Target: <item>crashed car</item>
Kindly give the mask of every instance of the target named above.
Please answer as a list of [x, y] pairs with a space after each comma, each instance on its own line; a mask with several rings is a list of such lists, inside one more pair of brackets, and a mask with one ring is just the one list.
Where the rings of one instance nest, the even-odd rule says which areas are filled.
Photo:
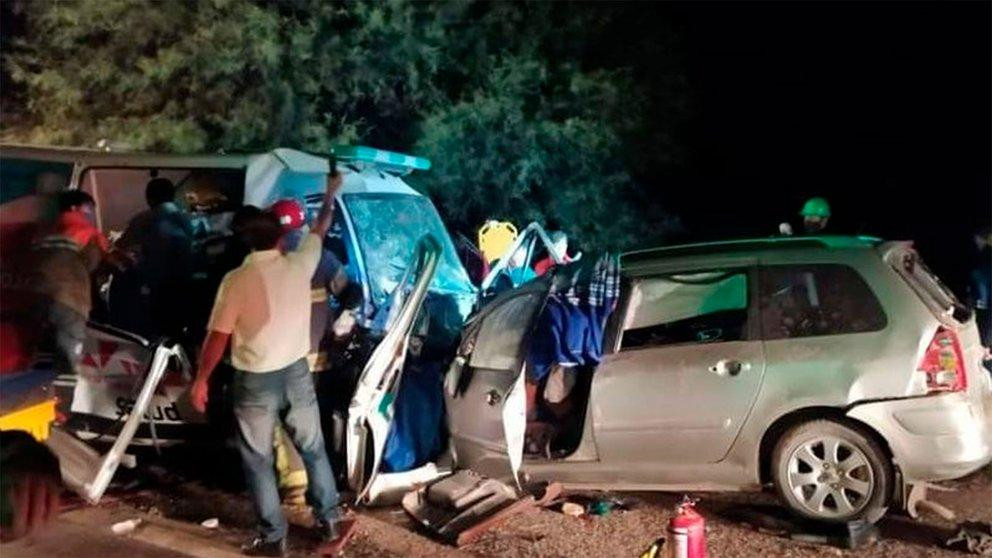
[[[604, 324], [601, 361], [575, 367], [568, 414], [558, 416], [551, 438], [534, 450], [529, 442], [536, 422], [527, 386], [543, 313], [574, 284], [570, 264], [499, 296], [470, 319], [443, 382], [449, 450], [444, 458], [405, 473], [408, 487], [459, 468], [520, 485], [526, 480], [554, 480], [572, 488], [624, 490], [757, 490], [770, 486], [795, 514], [824, 522], [875, 521], [892, 505], [904, 505], [909, 490], [926, 482], [959, 478], [980, 468], [992, 459], [992, 382], [980, 363], [983, 355], [973, 316], [924, 264], [909, 242], [888, 242], [868, 237], [827, 236], [732, 241], [661, 248], [625, 254], [621, 260], [619, 299]], [[361, 447], [365, 459], [351, 460], [352, 483], [367, 502], [378, 493], [400, 493], [403, 480], [375, 469], [382, 446], [371, 443]], [[427, 527], [443, 515], [422, 491], [406, 510]], [[399, 371], [404, 336], [397, 334], [388, 368]], [[366, 418], [387, 406], [365, 405], [355, 409]]]

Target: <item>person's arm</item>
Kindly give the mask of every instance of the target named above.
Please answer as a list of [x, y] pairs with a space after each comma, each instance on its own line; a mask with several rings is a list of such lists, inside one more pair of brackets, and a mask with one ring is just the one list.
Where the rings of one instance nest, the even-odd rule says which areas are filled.
[[205, 412], [208, 398], [208, 386], [210, 377], [223, 356], [237, 320], [240, 309], [241, 298], [236, 292], [232, 295], [232, 284], [236, 282], [234, 272], [230, 272], [222, 281], [217, 293], [216, 298], [207, 327], [208, 333], [202, 345], [198, 361], [197, 374], [190, 392], [191, 401], [195, 409], [201, 413]]
[[209, 379], [218, 364], [223, 356], [230, 338], [232, 334], [210, 330], [201, 348], [198, 364], [198, 371], [191, 390], [191, 398], [194, 408], [201, 413], [205, 413], [208, 399]]
[[342, 176], [336, 169], [332, 167], [327, 177], [326, 183], [326, 187], [320, 210], [311, 228], [310, 233], [318, 236], [322, 240], [330, 228], [334, 212], [335, 197], [343, 182]]

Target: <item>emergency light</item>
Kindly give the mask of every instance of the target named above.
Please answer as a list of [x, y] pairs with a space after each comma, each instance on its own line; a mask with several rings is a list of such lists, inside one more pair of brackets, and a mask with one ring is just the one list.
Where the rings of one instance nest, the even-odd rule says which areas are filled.
[[341, 162], [374, 164], [387, 170], [404, 174], [417, 170], [429, 170], [431, 166], [430, 159], [363, 146], [342, 145], [333, 147], [332, 152]]

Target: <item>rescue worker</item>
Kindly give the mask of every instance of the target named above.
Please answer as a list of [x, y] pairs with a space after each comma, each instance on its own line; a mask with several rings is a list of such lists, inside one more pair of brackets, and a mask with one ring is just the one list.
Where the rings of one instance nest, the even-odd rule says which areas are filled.
[[89, 248], [101, 255], [109, 254], [111, 250], [110, 242], [94, 224], [95, 206], [95, 201], [88, 193], [78, 190], [69, 190], [59, 193], [56, 199], [59, 213], [55, 221], [55, 233], [67, 238], [75, 243], [80, 250]]
[[828, 223], [831, 213], [830, 205], [824, 197], [813, 197], [806, 201], [799, 214], [803, 217], [803, 226], [805, 234], [810, 235], [822, 234]]
[[[826, 199], [821, 197], [814, 197], [807, 200], [804, 204], [799, 213], [803, 218], [803, 234], [808, 235], [813, 235], [822, 234], [826, 226], [831, 215], [830, 206]], [[786, 221], [779, 224], [779, 234], [785, 236], [790, 236], [794, 235], [794, 230], [792, 224]]]
[[[331, 250], [322, 246], [320, 260], [311, 281], [310, 349], [307, 359], [311, 370], [316, 373], [328, 370], [330, 366], [329, 351], [334, 335], [331, 326], [332, 315], [329, 294], [339, 298], [349, 283], [343, 264]], [[280, 487], [284, 494], [284, 502], [291, 505], [299, 504], [299, 496], [306, 487], [307, 479], [301, 458], [288, 443], [285, 433], [278, 432], [275, 440], [276, 462]], [[297, 250], [308, 229], [305, 207], [294, 199], [282, 199], [272, 205], [270, 211], [275, 215], [283, 229], [283, 235], [280, 241], [280, 250], [284, 255]], [[342, 309], [339, 321], [355, 324], [353, 308]]]
[[988, 226], [975, 232], [973, 236], [975, 247], [972, 256], [973, 262], [969, 277], [968, 291], [970, 302], [975, 310], [977, 324], [982, 345], [986, 347], [985, 361], [992, 358], [989, 348], [992, 344], [992, 231]]
[[[333, 336], [331, 309], [329, 303], [331, 295], [339, 298], [348, 286], [349, 282], [345, 267], [336, 255], [328, 248], [322, 246], [320, 260], [311, 282], [311, 349], [307, 359], [311, 369], [316, 372], [326, 370], [329, 364], [327, 351]], [[285, 199], [276, 202], [270, 209], [280, 221], [284, 234], [280, 242], [280, 249], [284, 254], [297, 250], [309, 227], [306, 222], [306, 214], [303, 207], [297, 200]], [[353, 308], [345, 308], [338, 320], [354, 324]]]
[[24, 266], [31, 278], [27, 286], [36, 297], [34, 317], [41, 317], [43, 337], [54, 342], [57, 369], [64, 373], [73, 373], [81, 358], [86, 332], [86, 322], [92, 307], [90, 270], [79, 246], [71, 238], [58, 234], [51, 234], [40, 239], [32, 246], [28, 263]]
[[189, 219], [175, 203], [175, 186], [167, 178], [157, 177], [149, 181], [146, 187], [146, 200], [150, 208], [132, 218], [117, 245], [132, 255], [136, 262], [133, 274], [124, 281], [131, 283], [122, 303], [136, 309], [148, 308], [144, 315], [132, 315], [126, 326], [146, 336], [167, 335], [178, 335], [182, 329], [185, 313], [183, 299], [192, 270], [192, 251], [193, 229]]
[[354, 521], [343, 522], [338, 507], [339, 500], [321, 429], [313, 378], [306, 360], [310, 346], [305, 332], [310, 328], [310, 283], [320, 261], [322, 240], [330, 227], [334, 206], [334, 197], [343, 182], [332, 166], [320, 211], [311, 229], [295, 251], [284, 254], [277, 250], [283, 233], [277, 216], [269, 212], [247, 217], [242, 231], [252, 251], [241, 266], [225, 276], [218, 291], [200, 356], [197, 375], [191, 390], [192, 405], [202, 413], [207, 407], [209, 379], [231, 341], [231, 360], [236, 371], [233, 383], [234, 411], [238, 429], [238, 444], [259, 524], [259, 535], [241, 548], [249, 556], [283, 556], [286, 548], [287, 522], [281, 511], [277, 484], [273, 469], [273, 442], [276, 424], [283, 421], [306, 465], [308, 480], [307, 498], [325, 540], [345, 540], [354, 526]]
[[94, 201], [89, 194], [76, 190], [60, 192], [56, 198], [59, 212], [49, 234], [45, 235], [32, 245], [29, 262], [23, 267], [33, 277], [28, 283], [32, 291], [37, 294], [37, 315], [43, 317], [43, 325], [55, 345], [57, 362], [65, 371], [73, 372], [80, 359], [87, 321], [93, 305], [91, 274], [101, 262], [109, 262], [120, 268], [123, 260], [118, 253], [111, 251], [110, 243], [93, 223]]

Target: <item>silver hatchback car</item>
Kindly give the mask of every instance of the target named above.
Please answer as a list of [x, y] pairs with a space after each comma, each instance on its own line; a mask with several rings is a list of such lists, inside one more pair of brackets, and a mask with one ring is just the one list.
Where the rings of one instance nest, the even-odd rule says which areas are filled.
[[572, 488], [651, 490], [758, 490], [771, 485], [789, 508], [801, 516], [825, 521], [876, 520], [902, 499], [913, 483], [960, 478], [992, 460], [992, 381], [981, 363], [984, 354], [973, 317], [919, 259], [910, 242], [884, 242], [873, 237], [821, 237], [748, 240], [666, 247], [623, 255], [621, 297], [606, 326], [601, 364], [578, 371], [569, 395], [570, 409], [558, 423], [544, 452], [525, 452], [533, 425], [528, 426], [525, 361], [535, 322], [556, 287], [554, 278], [542, 278], [499, 296], [466, 325], [460, 350], [444, 381], [451, 446], [457, 466], [493, 476], [557, 480]]

